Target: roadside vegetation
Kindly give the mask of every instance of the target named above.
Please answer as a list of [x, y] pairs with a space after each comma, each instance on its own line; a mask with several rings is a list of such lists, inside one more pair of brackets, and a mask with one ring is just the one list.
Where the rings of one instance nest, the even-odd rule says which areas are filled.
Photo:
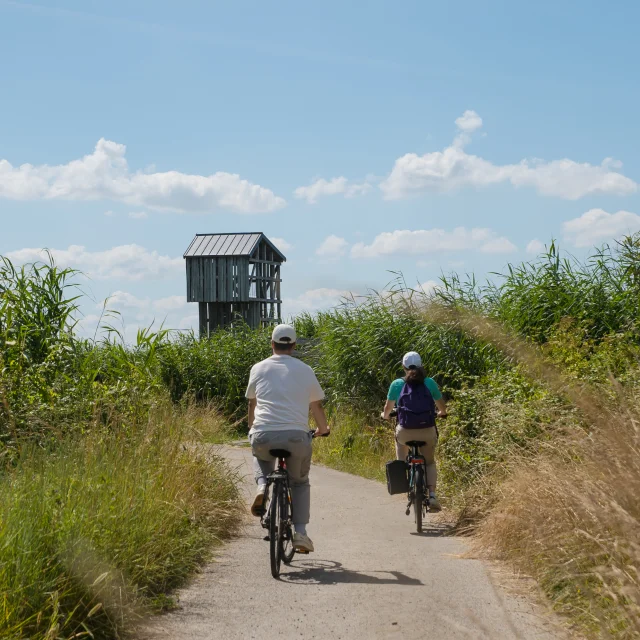
[[325, 385], [332, 388], [335, 421], [333, 441], [319, 443], [318, 458], [333, 466], [381, 479], [381, 465], [393, 455], [392, 441], [377, 418], [389, 380], [399, 373], [399, 355], [414, 347], [424, 356], [427, 371], [439, 382], [450, 402], [451, 416], [440, 424], [439, 467], [443, 500], [457, 516], [459, 529], [474, 532], [481, 548], [535, 577], [555, 607], [567, 615], [578, 630], [593, 638], [636, 638], [640, 632], [640, 445], [639, 368], [640, 239], [637, 235], [596, 253], [583, 263], [563, 258], [554, 244], [537, 261], [512, 267], [492, 283], [484, 285], [445, 276], [440, 290], [430, 296], [401, 286], [393, 292], [345, 303], [344, 308], [304, 320], [298, 327], [314, 337], [311, 358], [317, 363]]
[[[447, 275], [436, 292], [413, 291], [400, 278], [390, 290], [349, 301], [332, 311], [294, 319], [302, 342], [299, 356], [313, 366], [327, 394], [333, 435], [314, 444], [317, 462], [383, 481], [385, 464], [394, 454], [392, 430], [378, 418], [391, 380], [401, 374], [401, 354], [416, 349], [449, 401], [450, 417], [439, 424], [439, 492], [461, 531], [473, 533], [481, 548], [537, 579], [547, 597], [582, 633], [594, 638], [635, 638], [640, 634], [640, 397], [640, 237], [634, 235], [582, 262], [565, 257], [554, 243], [534, 262], [511, 266], [487, 285]], [[135, 346], [125, 347], [116, 335], [100, 342], [80, 341], [71, 333], [75, 302], [66, 282], [72, 274], [50, 267], [15, 273], [5, 264], [0, 285], [0, 344], [3, 369], [0, 379], [0, 421], [4, 470], [0, 487], [0, 540], [21, 540], [22, 549], [43, 549], [29, 556], [40, 561], [32, 566], [14, 549], [0, 551], [0, 582], [58, 596], [13, 618], [14, 637], [48, 638], [47, 624], [73, 618], [76, 632], [85, 624], [98, 637], [113, 637], [142, 606], [162, 605], [167, 594], [205, 557], [211, 543], [230, 534], [238, 523], [233, 482], [221, 461], [206, 465], [195, 447], [182, 448], [179, 443], [222, 440], [246, 428], [244, 391], [251, 365], [269, 354], [268, 331], [243, 328], [216, 332], [207, 340], [142, 331]], [[122, 580], [128, 603], [110, 609], [109, 596]], [[31, 289], [47, 291], [62, 304], [28, 302]], [[132, 488], [109, 498], [115, 486]], [[95, 568], [108, 566], [109, 581]], [[47, 575], [46, 591], [35, 575]], [[40, 516], [53, 526], [36, 526]], [[17, 611], [29, 597], [10, 605]], [[188, 468], [184, 477], [171, 470]]]
[[[412, 290], [400, 279], [387, 291], [348, 301], [333, 311], [295, 318], [297, 330], [305, 340], [299, 355], [314, 367], [327, 393], [333, 437], [315, 444], [317, 462], [382, 481], [385, 462], [394, 456], [392, 431], [378, 418], [391, 379], [401, 374], [400, 357], [411, 348], [421, 352], [428, 373], [438, 381], [451, 405], [450, 417], [441, 423], [439, 453], [440, 489], [444, 504], [457, 519], [458, 531], [473, 532], [481, 547], [535, 577], [554, 606], [590, 637], [633, 638], [640, 634], [638, 568], [640, 564], [640, 493], [638, 415], [640, 284], [640, 238], [636, 236], [604, 249], [583, 262], [564, 257], [554, 243], [534, 262], [511, 266], [487, 285], [446, 275], [435, 294]], [[247, 375], [250, 364], [265, 356], [266, 335], [240, 332], [235, 346], [227, 331], [204, 344], [192, 341], [192, 348], [207, 354], [208, 361], [247, 362], [237, 376]], [[216, 373], [204, 398], [215, 397], [218, 388], [224, 405], [233, 409], [244, 406], [231, 385], [222, 385], [226, 375]], [[184, 376], [181, 383], [187, 392], [207, 388], [203, 377]], [[188, 364], [173, 367], [186, 372]]]
[[0, 595], [0, 637], [10, 639], [116, 638], [129, 634], [147, 612], [172, 607], [171, 593], [210, 555], [213, 545], [229, 537], [238, 528], [240, 511], [235, 479], [223, 461], [199, 448], [197, 442], [215, 438], [227, 428], [221, 415], [209, 406], [197, 406], [186, 395], [180, 403], [172, 403], [162, 379], [157, 353], [167, 336], [162, 332], [140, 331], [136, 344], [127, 348], [113, 331], [101, 342], [80, 340], [73, 332], [78, 294], [72, 271], [45, 264], [17, 268], [5, 259], [0, 265]]

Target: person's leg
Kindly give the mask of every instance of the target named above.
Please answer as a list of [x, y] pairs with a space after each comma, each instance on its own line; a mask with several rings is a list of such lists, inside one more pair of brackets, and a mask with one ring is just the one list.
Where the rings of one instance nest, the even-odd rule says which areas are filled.
[[292, 453], [287, 460], [287, 467], [289, 475], [292, 498], [292, 520], [297, 532], [304, 533], [310, 518], [310, 489], [309, 476], [312, 454], [311, 436], [301, 430], [297, 432], [293, 431], [289, 432], [286, 448]]
[[426, 465], [427, 486], [430, 492], [435, 492], [437, 481], [437, 469], [435, 459], [435, 452], [437, 441], [436, 431], [435, 428], [430, 428], [421, 430], [422, 434], [419, 440], [425, 441], [426, 444], [422, 447], [420, 449], [421, 454], [425, 457]]
[[408, 447], [404, 443], [412, 439], [406, 431], [411, 431], [398, 426], [396, 429], [396, 436], [395, 440], [396, 452], [396, 458], [399, 460], [405, 460], [409, 452]]
[[269, 450], [273, 448], [277, 448], [272, 442], [272, 437], [270, 432], [258, 432], [250, 435], [250, 442], [252, 447], [254, 476], [257, 484], [262, 485], [266, 484], [266, 476], [270, 474], [275, 468], [275, 458], [269, 454]]
[[276, 448], [272, 443], [272, 435], [268, 432], [258, 432], [250, 435], [250, 442], [252, 447], [254, 476], [257, 486], [257, 490], [251, 508], [251, 512], [254, 516], [258, 516], [262, 515], [267, 477], [274, 470], [276, 461], [274, 457], [269, 454], [269, 449]]
[[435, 428], [433, 427], [427, 429], [421, 430], [423, 433], [419, 440], [425, 441], [426, 444], [420, 449], [421, 454], [425, 457], [426, 466], [427, 486], [429, 493], [429, 506], [432, 511], [441, 511], [441, 506], [436, 495], [437, 473], [437, 468], [435, 460], [435, 453], [437, 442], [437, 433]]

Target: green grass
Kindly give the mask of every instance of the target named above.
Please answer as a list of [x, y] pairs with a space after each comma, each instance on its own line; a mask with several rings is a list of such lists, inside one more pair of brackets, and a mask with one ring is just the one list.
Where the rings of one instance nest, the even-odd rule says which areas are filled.
[[25, 450], [19, 463], [0, 480], [0, 618], [0, 637], [41, 639], [89, 637], [111, 639], [131, 630], [147, 610], [172, 605], [170, 594], [210, 555], [212, 547], [230, 536], [237, 529], [240, 517], [238, 496], [234, 476], [223, 461], [193, 447], [200, 435], [193, 429], [219, 425], [220, 418], [194, 409], [180, 410], [164, 404], [152, 411], [148, 424], [129, 433], [96, 432], [67, 441], [53, 451]]
[[64, 640], [83, 637], [109, 640], [131, 635], [138, 621], [150, 611], [173, 607], [172, 593], [210, 554], [213, 548], [236, 531], [240, 518], [236, 477], [222, 460], [208, 454], [202, 443], [222, 440], [234, 429], [213, 406], [192, 405], [193, 393], [182, 393], [179, 403], [172, 404], [162, 377], [160, 351], [170, 347], [167, 331], [140, 330], [134, 345], [127, 345], [109, 323], [114, 317], [107, 310], [103, 317], [103, 337], [96, 340], [81, 339], [74, 333], [78, 301], [73, 271], [58, 269], [52, 262], [16, 268], [4, 258], [0, 262], [0, 637], [13, 639]]
[[314, 462], [328, 466], [338, 470], [381, 481], [385, 480], [385, 463], [395, 457], [393, 430], [389, 424], [367, 424], [367, 419], [361, 415], [350, 413], [343, 413], [332, 418], [331, 422], [331, 436], [325, 439], [321, 438], [315, 440], [314, 447]]
[[[484, 547], [536, 577], [553, 603], [591, 637], [636, 637], [640, 630], [638, 471], [638, 384], [640, 380], [640, 234], [599, 250], [583, 262], [562, 255], [555, 243], [535, 261], [511, 266], [486, 284], [446, 274], [436, 295], [410, 290], [400, 278], [387, 292], [349, 301], [331, 312], [296, 318], [298, 333], [307, 339], [300, 354], [315, 369], [327, 395], [333, 436], [314, 445], [316, 462], [382, 481], [385, 462], [394, 457], [393, 434], [378, 418], [390, 382], [401, 373], [400, 358], [408, 349], [420, 351], [428, 374], [438, 381], [451, 407], [451, 417], [440, 425], [439, 490], [465, 527], [479, 531]], [[169, 392], [174, 403], [215, 404], [231, 426], [208, 430], [210, 410], [183, 412], [196, 440], [220, 441], [244, 432], [244, 392], [251, 365], [269, 355], [268, 331], [236, 327], [199, 341], [192, 335], [173, 340], [164, 332], [141, 331], [135, 345], [127, 347], [112, 330], [107, 341], [79, 341], [72, 333], [75, 304], [71, 273], [46, 264], [17, 270], [6, 261], [0, 267], [0, 453], [6, 467], [0, 490], [0, 544], [4, 579], [19, 596], [12, 596], [12, 627], [6, 622], [6, 636], [52, 638], [90, 625], [97, 637], [112, 637], [137, 617], [139, 606], [171, 606], [166, 594], [202, 560], [210, 543], [224, 534], [179, 501], [183, 492], [199, 505], [208, 503], [202, 461], [193, 461], [195, 493], [174, 491], [170, 472], [166, 488], [150, 466], [152, 457], [176, 461], [193, 455], [153, 422], [163, 436], [140, 437], [157, 400]], [[165, 539], [150, 506], [160, 496], [169, 496], [158, 511], [171, 522]], [[111, 496], [116, 482], [127, 486], [127, 473], [141, 489]], [[107, 595], [116, 590], [127, 598], [112, 610]], [[141, 523], [126, 507], [133, 504], [149, 523]], [[149, 447], [173, 443], [164, 453]], [[110, 499], [117, 505], [117, 517], [108, 509]], [[101, 608], [94, 610], [96, 598], [107, 598]], [[178, 533], [186, 545], [170, 543]], [[40, 605], [28, 607], [37, 592]], [[12, 549], [21, 540], [22, 556]]]

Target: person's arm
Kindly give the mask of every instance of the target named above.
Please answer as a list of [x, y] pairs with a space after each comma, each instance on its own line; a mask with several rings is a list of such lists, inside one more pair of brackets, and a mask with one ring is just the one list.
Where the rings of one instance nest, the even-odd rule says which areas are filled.
[[309, 366], [307, 369], [310, 377], [309, 382], [309, 405], [312, 416], [316, 425], [315, 435], [320, 436], [328, 434], [329, 430], [327, 419], [322, 402], [325, 398], [325, 394], [320, 385], [315, 374]]
[[310, 403], [310, 409], [314, 420], [317, 426], [315, 433], [316, 436], [321, 436], [330, 432], [325, 412], [321, 400]]
[[386, 400], [384, 407], [384, 409], [381, 415], [382, 419], [387, 420], [389, 420], [391, 412], [394, 410], [395, 406], [395, 401], [391, 400]]
[[425, 384], [429, 390], [434, 400], [436, 407], [438, 410], [438, 416], [443, 417], [447, 416], [447, 408], [442, 393], [439, 388], [436, 382], [431, 378], [425, 379]]
[[248, 408], [248, 422], [249, 430], [253, 425], [255, 418], [255, 409], [258, 401], [254, 398], [249, 399]]
[[380, 417], [385, 420], [390, 420], [390, 414], [394, 409], [397, 401], [399, 397], [400, 393], [401, 386], [398, 388], [397, 381], [393, 381], [390, 385], [383, 411]]
[[251, 430], [255, 419], [255, 410], [257, 405], [256, 388], [256, 384], [254, 374], [255, 369], [253, 366], [250, 372], [249, 380], [245, 396], [248, 400], [248, 426]]

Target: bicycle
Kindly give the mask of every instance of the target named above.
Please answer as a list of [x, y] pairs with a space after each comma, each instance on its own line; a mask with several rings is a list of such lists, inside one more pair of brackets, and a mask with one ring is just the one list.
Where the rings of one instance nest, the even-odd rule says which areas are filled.
[[[264, 509], [261, 518], [261, 526], [268, 530], [268, 535], [264, 538], [270, 542], [270, 563], [272, 576], [277, 579], [280, 574], [282, 561], [287, 565], [291, 563], [296, 552], [300, 554], [308, 554], [308, 551], [296, 550], [293, 543], [293, 529], [289, 477], [286, 467], [286, 460], [290, 455], [290, 451], [283, 449], [273, 449], [268, 452], [277, 459], [277, 466], [274, 472], [268, 475], [263, 505], [268, 503], [268, 508]], [[329, 432], [320, 436], [327, 437]]]
[[[426, 480], [426, 458], [420, 453], [419, 449], [427, 443], [423, 441], [412, 440], [405, 443], [410, 449], [406, 458], [406, 462], [408, 470], [408, 479], [409, 489], [407, 494], [408, 502], [405, 513], [409, 516], [413, 505], [414, 517], [417, 533], [422, 533], [423, 518], [429, 510]], [[389, 414], [392, 419], [397, 416], [397, 411], [393, 411]]]

